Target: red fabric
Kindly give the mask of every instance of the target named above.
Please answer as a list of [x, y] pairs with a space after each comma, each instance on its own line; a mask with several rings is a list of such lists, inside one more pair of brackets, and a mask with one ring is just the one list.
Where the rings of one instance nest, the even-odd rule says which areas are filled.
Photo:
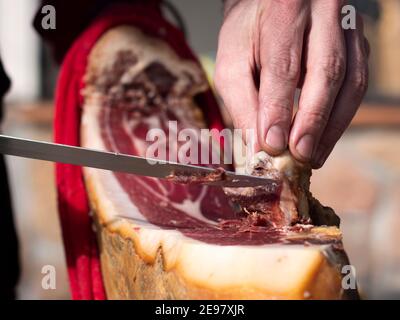
[[[126, 24], [134, 25], [150, 35], [163, 38], [182, 58], [196, 60], [195, 56], [187, 45], [182, 33], [164, 19], [157, 7], [135, 4], [128, 5], [111, 7], [96, 19], [81, 35], [74, 43], [67, 53], [62, 64], [56, 91], [56, 110], [54, 126], [55, 132], [55, 142], [77, 146], [80, 144], [79, 134], [82, 100], [80, 92], [83, 86], [83, 78], [87, 63], [87, 57], [95, 43], [104, 32], [117, 25]], [[83, 179], [81, 167], [70, 165], [56, 164], [56, 182], [58, 194], [59, 211], [67, 262], [71, 291], [73, 299], [106, 299], [102, 277], [95, 234], [92, 228], [92, 223], [89, 213], [89, 205]], [[208, 118], [210, 128], [220, 129], [224, 127], [216, 101], [210, 90], [201, 96], [202, 106]]]
[[[61, 62], [71, 45], [76, 39], [78, 35], [86, 29], [97, 15], [111, 5], [114, 5], [118, 3], [146, 3], [148, 6], [151, 1], [151, 5], [158, 6], [161, 0], [82, 0], [78, 1], [56, 0], [41, 0], [41, 3], [35, 16], [33, 24], [36, 30], [44, 40], [50, 43], [53, 51], [53, 55], [57, 62]], [[42, 26], [42, 20], [45, 15], [42, 11], [42, 8], [49, 5], [54, 7], [56, 14], [56, 29], [44, 29]]]

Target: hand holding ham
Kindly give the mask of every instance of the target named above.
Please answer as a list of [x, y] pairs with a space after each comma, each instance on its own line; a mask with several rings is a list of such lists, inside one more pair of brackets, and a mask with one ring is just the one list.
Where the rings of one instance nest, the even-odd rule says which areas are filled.
[[[311, 0], [226, 0], [225, 5], [225, 17], [219, 37], [215, 83], [218, 91], [231, 115], [236, 128], [246, 129], [257, 128], [257, 138], [252, 147], [254, 151], [264, 150], [271, 155], [278, 155], [288, 148], [297, 160], [311, 163], [314, 168], [321, 167], [355, 114], [367, 89], [369, 45], [363, 35], [362, 17], [356, 16], [356, 30], [343, 30], [341, 24], [341, 11], [344, 1], [330, 0], [325, 1]], [[293, 118], [293, 107], [296, 88], [301, 89], [298, 112]]]

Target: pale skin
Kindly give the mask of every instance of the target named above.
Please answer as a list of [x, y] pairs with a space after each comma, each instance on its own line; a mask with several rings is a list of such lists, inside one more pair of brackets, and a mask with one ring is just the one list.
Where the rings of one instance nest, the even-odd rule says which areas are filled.
[[[251, 148], [253, 152], [263, 150], [272, 155], [278, 155], [288, 148], [297, 160], [310, 163], [315, 168], [319, 168], [323, 165], [339, 139], [352, 120], [366, 92], [368, 81], [368, 65], [369, 45], [364, 36], [361, 16], [356, 16], [356, 30], [343, 30], [341, 23], [341, 11], [344, 1], [334, 0], [226, 0], [224, 11], [224, 20], [219, 36], [215, 81], [216, 87], [237, 129], [256, 129], [256, 138], [253, 142]], [[301, 89], [297, 113], [292, 115], [296, 88]]]

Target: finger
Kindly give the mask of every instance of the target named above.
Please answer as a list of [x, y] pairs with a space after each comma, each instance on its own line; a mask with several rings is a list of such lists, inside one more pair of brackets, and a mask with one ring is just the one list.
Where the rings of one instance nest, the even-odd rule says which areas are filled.
[[268, 18], [261, 22], [260, 39], [260, 65], [261, 63], [259, 98], [258, 121], [258, 134], [260, 146], [271, 155], [279, 154], [287, 148], [288, 139], [292, 115], [292, 109], [294, 101], [294, 96], [300, 74], [304, 31], [307, 23], [306, 13], [307, 7], [300, 2], [278, 2], [265, 10], [268, 11]]
[[234, 129], [242, 129], [242, 137], [246, 145], [251, 144], [250, 149], [253, 153], [259, 150], [257, 139], [254, 138], [256, 134], [255, 127], [257, 112], [257, 92], [252, 75], [250, 70], [242, 69], [242, 66], [235, 66], [234, 64], [224, 67], [224, 64], [220, 64], [222, 69], [230, 69], [229, 73], [225, 71], [223, 75], [216, 73], [215, 80], [216, 87], [223, 101], [224, 105], [227, 109], [233, 121]]
[[345, 42], [343, 32], [339, 22], [340, 1], [330, 2], [317, 1], [312, 11], [312, 24], [308, 39], [306, 70], [304, 81], [299, 100], [299, 108], [293, 123], [290, 135], [290, 149], [295, 158], [301, 161], [310, 161], [329, 118], [334, 102], [342, 84], [344, 78], [346, 67], [346, 55]]
[[314, 168], [320, 168], [325, 162], [334, 147], [334, 146], [350, 123], [356, 112], [366, 92], [368, 84], [368, 62], [369, 48], [366, 44], [363, 34], [361, 17], [357, 16], [357, 30], [346, 30], [345, 36], [348, 55], [348, 65], [345, 80], [337, 99], [328, 124], [324, 132], [312, 163]]
[[[257, 114], [257, 103], [258, 96], [257, 89], [254, 83], [253, 68], [254, 61], [249, 38], [245, 31], [245, 26], [242, 30], [237, 30], [236, 25], [243, 25], [238, 23], [241, 11], [232, 11], [220, 31], [216, 64], [215, 78], [214, 79], [216, 88], [224, 103], [232, 119], [235, 128], [242, 130], [242, 138], [252, 152], [255, 152], [259, 150], [257, 139], [254, 139], [255, 133], [255, 126]], [[253, 131], [253, 136], [251, 133], [247, 136], [248, 131]], [[253, 21], [250, 18], [245, 20]]]

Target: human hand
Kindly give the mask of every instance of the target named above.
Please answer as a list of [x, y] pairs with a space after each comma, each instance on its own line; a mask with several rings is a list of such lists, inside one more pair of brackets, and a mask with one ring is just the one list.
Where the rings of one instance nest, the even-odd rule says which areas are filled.
[[[235, 127], [245, 130], [257, 127], [257, 139], [253, 146], [253, 151], [264, 150], [273, 155], [278, 155], [288, 147], [295, 158], [304, 162], [310, 162], [315, 169], [321, 167], [355, 114], [367, 89], [369, 44], [364, 37], [361, 17], [357, 15], [357, 26], [355, 30], [343, 30], [341, 26], [341, 9], [344, 1], [331, 0], [225, 0], [224, 21], [220, 31], [216, 66], [215, 85], [233, 119]], [[300, 88], [299, 107], [294, 119], [292, 114], [296, 88]]]

